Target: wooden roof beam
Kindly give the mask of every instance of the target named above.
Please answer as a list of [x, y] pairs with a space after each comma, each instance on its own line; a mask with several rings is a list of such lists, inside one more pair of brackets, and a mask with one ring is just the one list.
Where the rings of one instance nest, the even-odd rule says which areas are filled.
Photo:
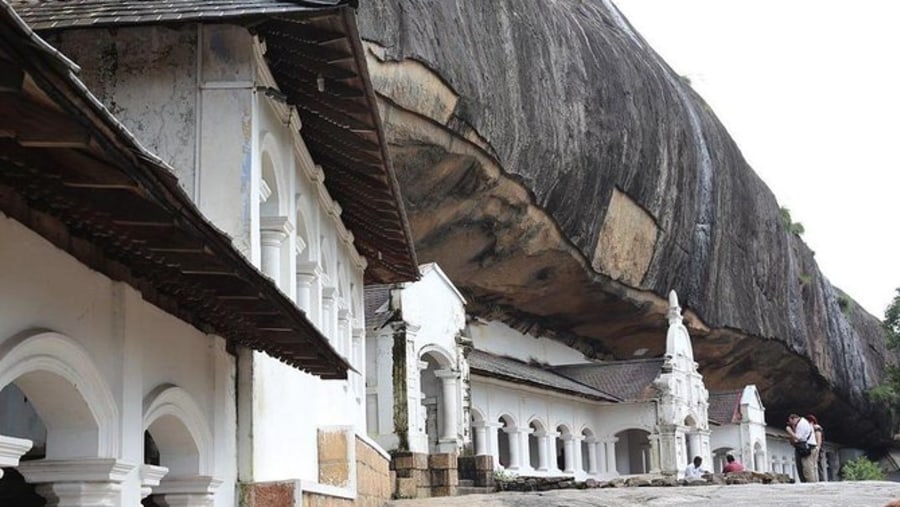
[[0, 98], [0, 137], [8, 137], [15, 138], [20, 145], [26, 147], [55, 148], [87, 148], [90, 140], [89, 132], [84, 126], [72, 119], [72, 117], [30, 101], [19, 94], [1, 93]]
[[22, 89], [24, 81], [24, 72], [21, 67], [10, 61], [4, 58], [0, 57], [0, 93], [19, 93]]

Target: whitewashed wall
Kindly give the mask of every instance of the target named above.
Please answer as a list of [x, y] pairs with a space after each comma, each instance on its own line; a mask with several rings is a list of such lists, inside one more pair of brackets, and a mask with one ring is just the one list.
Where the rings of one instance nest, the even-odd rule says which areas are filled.
[[[107, 408], [98, 403], [91, 407], [95, 417], [110, 414], [109, 439], [97, 449], [96, 456], [115, 458], [132, 465], [143, 464], [145, 411], [158, 391], [175, 385], [189, 402], [192, 419], [183, 421], [184, 426], [198, 425], [195, 429], [209, 439], [198, 443], [200, 454], [207, 457], [204, 472], [223, 481], [216, 494], [215, 506], [233, 506], [236, 474], [234, 360], [225, 350], [225, 340], [202, 332], [145, 302], [133, 288], [92, 271], [17, 222], [0, 214], [0, 302], [0, 377], [15, 382], [12, 362], [24, 342], [52, 334], [58, 345], [46, 352], [60, 351], [60, 362], [99, 373], [95, 382], [32, 397], [35, 404], [40, 404], [49, 431], [47, 457], [77, 457], [85, 454], [84, 434], [63, 432], [76, 417], [74, 413], [56, 413], [78, 397], [101, 400], [107, 392], [112, 402]], [[121, 495], [122, 505], [138, 505], [140, 498], [139, 469], [129, 471]], [[43, 380], [61, 377], [43, 374]], [[76, 465], [73, 474], [84, 472]]]
[[67, 32], [58, 41], [62, 51], [82, 65], [85, 82], [145, 145], [174, 167], [183, 187], [213, 224], [231, 236], [235, 247], [273, 279], [360, 373], [351, 372], [348, 381], [325, 381], [288, 367], [262, 353], [243, 351], [239, 361], [239, 440], [241, 481], [295, 480], [318, 481], [317, 428], [324, 426], [350, 426], [365, 435], [363, 275], [366, 263], [353, 246], [353, 238], [340, 219], [341, 209], [325, 190], [323, 170], [313, 162], [298, 131], [302, 128], [296, 112], [258, 90], [276, 86], [261, 56], [263, 50], [245, 28], [225, 25], [193, 26], [174, 29], [157, 27]]
[[[429, 452], [426, 416], [423, 397], [438, 398], [439, 408], [438, 421], [432, 431], [444, 434], [443, 410], [455, 411], [455, 427], [451, 432], [458, 441], [457, 446], [468, 440], [467, 409], [464, 396], [468, 374], [467, 367], [457, 340], [465, 329], [466, 320], [464, 299], [436, 264], [426, 264], [420, 267], [421, 279], [417, 282], [404, 284], [402, 289], [394, 290], [395, 306], [401, 310], [404, 323], [407, 391], [408, 444], [411, 451], [425, 453]], [[395, 399], [393, 369], [394, 327], [371, 332], [367, 339], [368, 374], [367, 379], [367, 412], [373, 438], [387, 449], [396, 449], [399, 443], [394, 424], [394, 405]], [[442, 381], [434, 376], [434, 370], [448, 370], [456, 373], [456, 387], [449, 402], [445, 403]]]
[[[487, 450], [494, 458], [496, 467], [500, 467], [496, 433], [501, 417], [506, 417], [515, 427], [527, 429], [534, 420], [548, 432], [556, 433], [562, 428], [579, 438], [585, 434], [592, 435], [600, 445], [597, 450], [598, 469], [596, 474], [588, 474], [580, 450], [575, 452], [575, 476], [580, 479], [589, 476], [604, 478], [620, 475], [618, 470], [624, 468], [630, 458], [625, 441], [615, 443], [616, 435], [625, 430], [636, 429], [653, 433], [656, 423], [656, 409], [652, 402], [633, 404], [620, 403], [614, 404], [594, 401], [551, 391], [507, 382], [473, 374], [471, 378], [472, 391], [471, 399], [473, 417], [477, 420], [482, 419], [489, 425]], [[553, 455], [550, 470], [540, 471], [535, 469], [524, 454], [521, 465], [515, 472], [527, 475], [560, 475]], [[605, 466], [611, 449], [615, 466]], [[519, 437], [527, 443], [527, 433]], [[580, 449], [580, 442], [574, 448]]]
[[498, 321], [485, 321], [477, 320], [470, 323], [467, 330], [477, 348], [485, 351], [514, 358], [526, 362], [533, 360], [554, 365], [577, 364], [586, 362], [584, 354], [557, 341], [522, 333]]

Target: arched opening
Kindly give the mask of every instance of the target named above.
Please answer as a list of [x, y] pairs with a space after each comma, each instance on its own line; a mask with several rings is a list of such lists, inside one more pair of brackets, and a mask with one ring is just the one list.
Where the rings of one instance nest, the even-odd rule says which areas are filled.
[[531, 431], [528, 436], [528, 461], [533, 470], [545, 470], [545, 464], [541, 462], [541, 455], [545, 453], [547, 449], [541, 449], [541, 443], [546, 432], [542, 423], [537, 420], [532, 420], [529, 425]]
[[498, 434], [497, 440], [498, 444], [498, 463], [504, 468], [509, 468], [512, 464], [512, 450], [511, 448], [513, 444], [512, 439], [514, 435], [513, 431], [516, 427], [515, 422], [511, 416], [503, 415], [497, 420], [500, 424], [497, 430]]
[[760, 442], [756, 442], [754, 445], [754, 460], [753, 462], [754, 470], [760, 472], [765, 472], [766, 470], [765, 466], [766, 462], [766, 454]]
[[[53, 332], [44, 332], [32, 335], [23, 335], [9, 339], [0, 346], [0, 435], [31, 440], [35, 445], [20, 459], [20, 463], [43, 458], [50, 460], [70, 460], [115, 457], [118, 451], [117, 426], [118, 417], [116, 405], [108, 388], [85, 350], [71, 339]], [[0, 479], [0, 505], [44, 505], [24, 479], [30, 474], [21, 466], [18, 470], [4, 470], [4, 478]]]
[[564, 425], [559, 425], [556, 430], [557, 434], [556, 441], [556, 460], [558, 469], [562, 471], [572, 472], [573, 470], [574, 456], [570, 455], [571, 450], [567, 448], [567, 442], [571, 442], [571, 433], [568, 427]]
[[[712, 466], [712, 472], [721, 473], [727, 463], [726, 456], [730, 454], [734, 455], [734, 449], [730, 447], [721, 447], [714, 450], [712, 454], [713, 463]], [[689, 455], [687, 459], [692, 460], [693, 456]]]
[[429, 452], [434, 453], [455, 451], [454, 442], [458, 433], [455, 420], [456, 404], [455, 374], [453, 370], [453, 362], [449, 355], [444, 351], [435, 347], [430, 347], [423, 350], [420, 359], [424, 368], [420, 373], [420, 386], [423, 397], [422, 401]]
[[473, 451], [475, 455], [487, 455], [489, 452], [488, 446], [487, 429], [484, 417], [481, 411], [473, 407], [471, 408], [470, 414]]
[[283, 190], [280, 184], [278, 163], [271, 136], [267, 135], [263, 141], [264, 147], [261, 158], [261, 167], [259, 199], [260, 268], [262, 272], [271, 278], [275, 284], [283, 289], [288, 285], [283, 275], [289, 271], [287, 263], [292, 257], [286, 254], [286, 240], [293, 231], [293, 226], [287, 216], [284, 201]]
[[585, 428], [582, 432], [582, 438], [580, 447], [582, 470], [587, 473], [594, 473], [596, 470], [596, 464], [592, 462], [591, 446], [595, 445], [594, 433], [589, 429]]
[[641, 429], [629, 429], [620, 432], [615, 435], [618, 439], [615, 447], [616, 453], [616, 469], [623, 474], [641, 474], [648, 473], [650, 469], [650, 453], [649, 432]]

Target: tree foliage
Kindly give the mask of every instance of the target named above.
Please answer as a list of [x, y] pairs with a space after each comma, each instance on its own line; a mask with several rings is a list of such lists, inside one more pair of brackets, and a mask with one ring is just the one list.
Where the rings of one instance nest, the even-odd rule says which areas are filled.
[[897, 287], [894, 299], [885, 312], [885, 317], [883, 323], [885, 330], [887, 343], [888, 347], [895, 349], [900, 348], [900, 288]]

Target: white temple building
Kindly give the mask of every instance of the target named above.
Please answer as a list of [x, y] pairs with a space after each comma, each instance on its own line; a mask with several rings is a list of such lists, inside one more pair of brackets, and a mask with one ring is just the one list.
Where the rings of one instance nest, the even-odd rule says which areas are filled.
[[659, 474], [680, 477], [693, 456], [701, 456], [707, 469], [721, 472], [726, 454], [731, 453], [749, 470], [797, 475], [793, 456], [766, 425], [765, 410], [755, 386], [749, 385], [740, 390], [709, 394], [694, 359], [690, 335], [684, 325], [676, 293], [669, 294], [668, 329], [665, 335], [666, 349], [664, 357], [614, 361], [595, 361], [559, 341], [521, 333], [502, 323], [465, 316], [465, 300], [436, 264], [421, 266], [422, 279], [415, 283], [367, 288], [367, 413], [369, 434], [385, 448], [397, 452], [417, 454], [456, 453], [460, 455], [489, 456], [494, 469], [529, 476], [567, 476], [602, 479], [639, 474]]

